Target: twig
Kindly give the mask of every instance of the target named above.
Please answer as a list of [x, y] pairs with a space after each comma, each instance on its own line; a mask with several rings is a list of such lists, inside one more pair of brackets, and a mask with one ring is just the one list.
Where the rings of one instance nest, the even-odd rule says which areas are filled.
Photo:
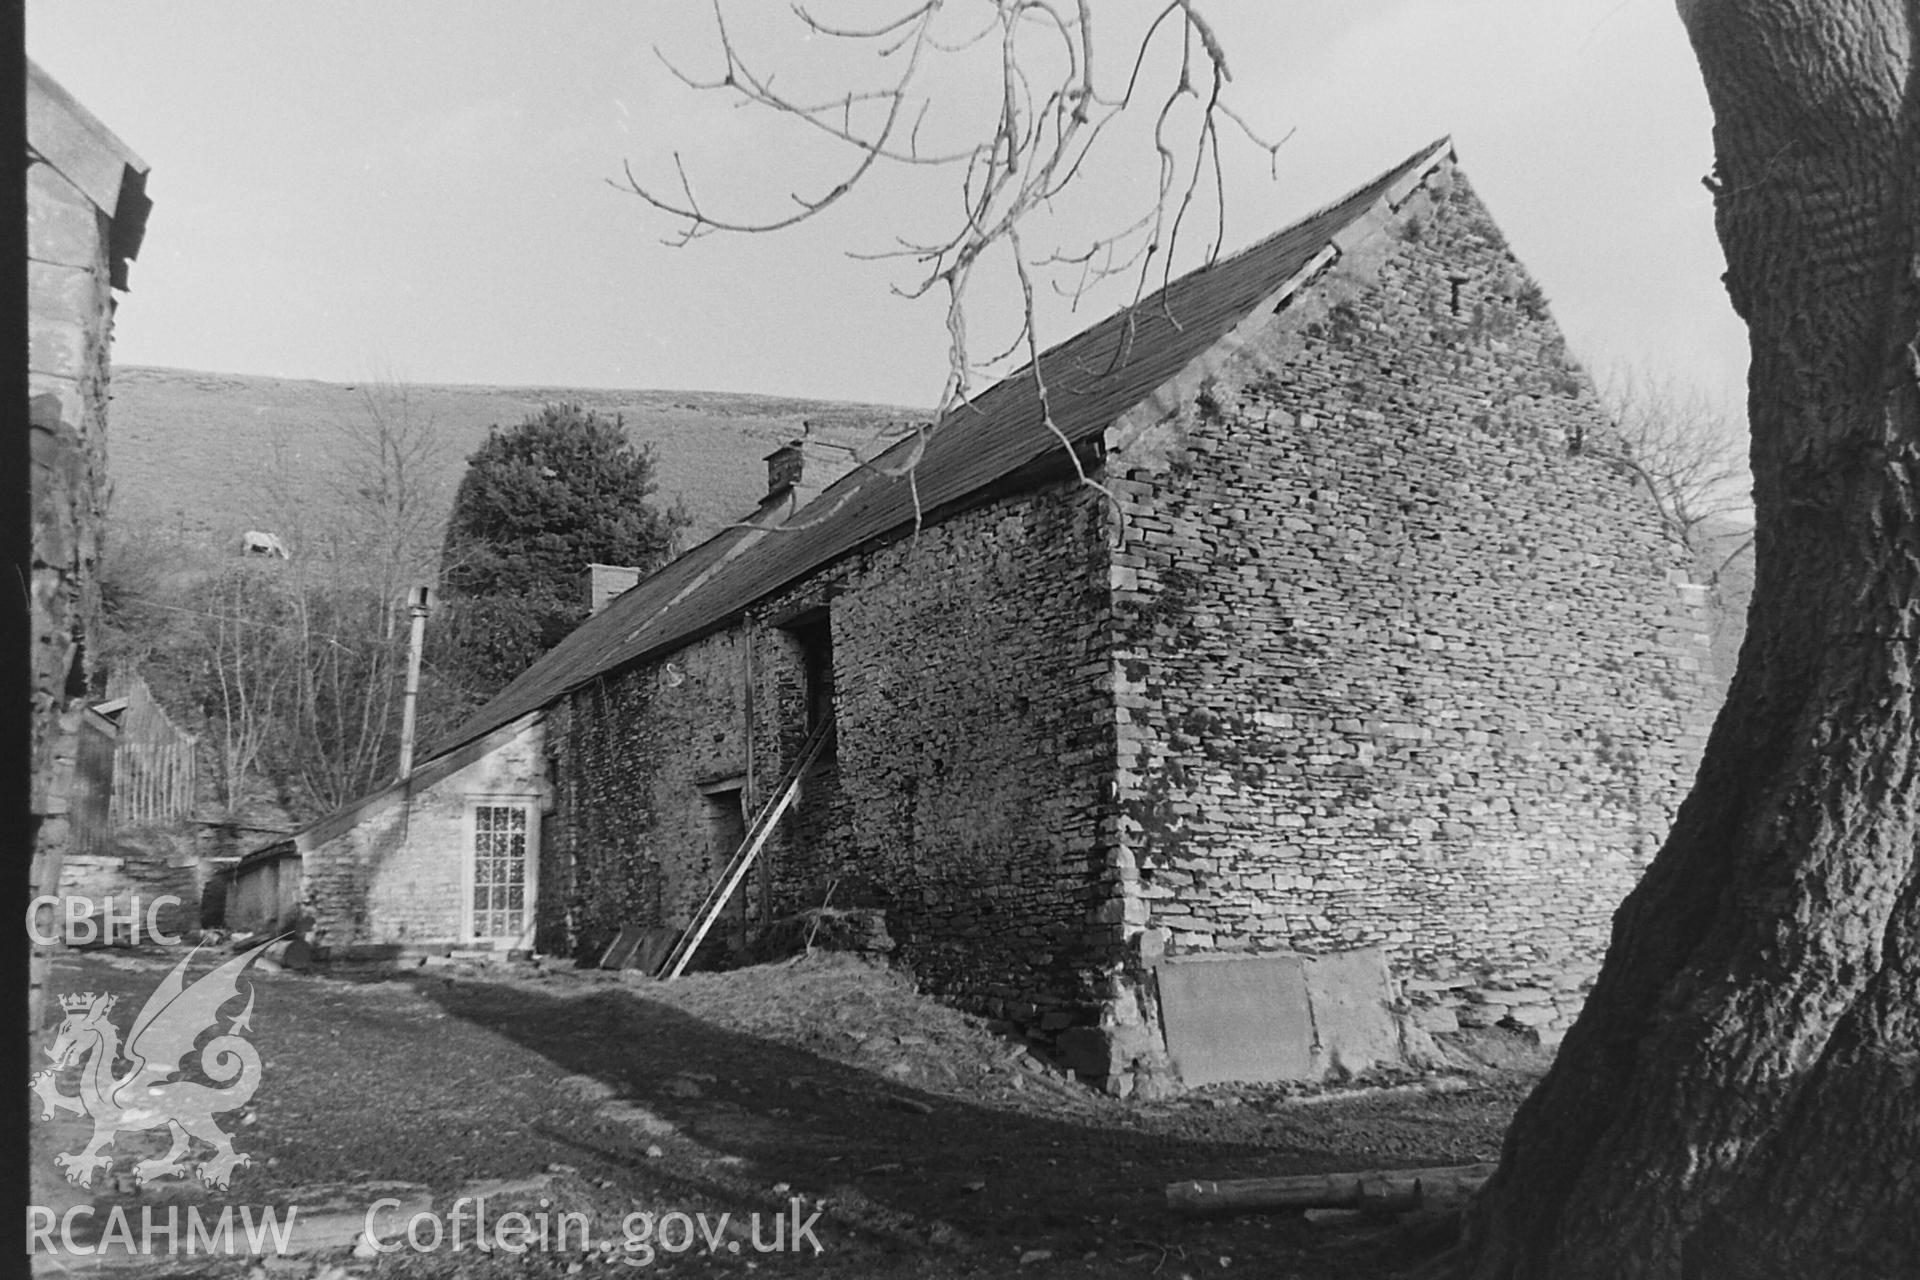
[[[1119, 274], [1133, 273], [1132, 308], [1148, 294], [1151, 279], [1171, 280], [1186, 219], [1211, 200], [1214, 225], [1204, 256], [1210, 262], [1224, 245], [1225, 182], [1218, 128], [1222, 118], [1274, 160], [1286, 137], [1269, 144], [1225, 100], [1231, 74], [1222, 42], [1191, 0], [1168, 0], [1130, 45], [1126, 79], [1117, 98], [1101, 93], [1091, 0], [916, 0], [891, 15], [855, 22], [835, 22], [796, 2], [790, 10], [808, 36], [858, 45], [892, 67], [884, 80], [816, 98], [788, 94], [745, 58], [717, 0], [713, 18], [722, 68], [713, 78], [695, 77], [655, 50], [674, 79], [696, 91], [722, 93], [853, 153], [846, 173], [820, 194], [787, 193], [791, 209], [759, 218], [723, 214], [705, 204], [681, 156], [673, 155], [674, 194], [665, 194], [623, 165], [624, 180], [613, 183], [679, 223], [669, 243], [682, 246], [716, 231], [755, 235], [793, 227], [843, 203], [885, 166], [956, 175], [959, 212], [942, 233], [931, 236], [893, 234], [891, 248], [856, 251], [855, 257], [913, 260], [918, 277], [891, 287], [901, 297], [919, 298], [940, 285], [945, 292], [948, 363], [934, 417], [936, 424], [970, 402], [976, 371], [994, 366], [1024, 344], [1043, 423], [1072, 457], [1077, 478], [1103, 492], [1054, 420], [1039, 356], [1045, 345], [1036, 311], [1034, 273], [1061, 268], [1074, 273], [1070, 289], [1048, 282], [1077, 306], [1090, 287]], [[1028, 253], [1027, 234], [1084, 175], [1090, 156], [1122, 114], [1135, 109], [1153, 77], [1153, 51], [1171, 37], [1179, 39], [1177, 76], [1157, 95], [1151, 137], [1157, 171], [1152, 197], [1079, 247]], [[1013, 343], [982, 361], [970, 348], [968, 314], [982, 261], [998, 246], [1005, 246], [1023, 312]], [[987, 122], [970, 122], [967, 99], [933, 87], [976, 76], [989, 41], [998, 78]], [[934, 146], [928, 141], [948, 122], [958, 122], [961, 142]], [[918, 450], [907, 468], [918, 530], [922, 517], [916, 477]], [[1131, 351], [1131, 323], [1113, 357], [1122, 363]], [[935, 61], [961, 59], [950, 76], [934, 72]]]

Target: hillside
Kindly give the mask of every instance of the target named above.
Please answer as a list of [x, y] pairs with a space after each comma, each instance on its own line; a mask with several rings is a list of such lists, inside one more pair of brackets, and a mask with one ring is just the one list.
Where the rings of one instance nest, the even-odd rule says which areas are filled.
[[[333, 501], [328, 479], [348, 443], [344, 428], [365, 419], [367, 388], [359, 385], [123, 365], [113, 371], [110, 446], [114, 526], [131, 535], [167, 533], [210, 546], [238, 548], [243, 531], [285, 531], [296, 518], [323, 522]], [[695, 542], [751, 510], [765, 489], [764, 454], [800, 434], [807, 419], [829, 422], [839, 433], [867, 435], [913, 417], [913, 411], [890, 407], [727, 393], [412, 384], [408, 389], [414, 411], [432, 422], [440, 438], [438, 479], [449, 502], [467, 459], [493, 426], [512, 426], [547, 402], [577, 401], [594, 410], [623, 416], [631, 439], [654, 445], [662, 499], [681, 499], [695, 520], [688, 537]]]

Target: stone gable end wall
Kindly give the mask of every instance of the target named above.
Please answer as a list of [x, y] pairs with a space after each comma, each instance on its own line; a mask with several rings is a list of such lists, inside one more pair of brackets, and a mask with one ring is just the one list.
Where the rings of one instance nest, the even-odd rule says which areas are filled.
[[1610, 430], [1586, 377], [1570, 359], [1540, 295], [1461, 176], [1445, 165], [1381, 232], [1347, 252], [1244, 349], [1202, 380], [1171, 415], [1116, 427], [1106, 482], [1121, 498], [1122, 548], [1114, 556], [1121, 817], [1130, 931], [1141, 954], [1219, 949], [1329, 951], [1381, 943], [1401, 969], [1427, 974], [1598, 955], [1613, 911], [1659, 844], [1698, 760], [1705, 627], [1698, 590], [1684, 588], [1683, 554], [1663, 537], [1646, 494], [1582, 448]]

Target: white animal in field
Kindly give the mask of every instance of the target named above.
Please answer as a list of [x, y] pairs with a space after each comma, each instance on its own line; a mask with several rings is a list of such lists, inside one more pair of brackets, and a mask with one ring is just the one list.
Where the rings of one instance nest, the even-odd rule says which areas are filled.
[[283, 560], [290, 559], [290, 553], [281, 538], [274, 533], [255, 530], [250, 530], [243, 534], [243, 550], [245, 554], [254, 555], [277, 556]]

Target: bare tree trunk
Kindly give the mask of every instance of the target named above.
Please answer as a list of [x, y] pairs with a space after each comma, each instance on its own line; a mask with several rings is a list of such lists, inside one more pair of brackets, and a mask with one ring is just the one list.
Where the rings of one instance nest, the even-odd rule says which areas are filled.
[[1757, 579], [1740, 666], [1692, 794], [1665, 848], [1617, 915], [1607, 964], [1554, 1069], [1516, 1117], [1498, 1174], [1474, 1206], [1463, 1245], [1466, 1274], [1477, 1277], [1884, 1277], [1920, 1274], [1920, 762], [1914, 684], [1920, 622], [1920, 204], [1920, 112], [1911, 75], [1920, 16], [1915, 0], [1681, 0], [1715, 113], [1717, 217], [1731, 298], [1750, 328]]

